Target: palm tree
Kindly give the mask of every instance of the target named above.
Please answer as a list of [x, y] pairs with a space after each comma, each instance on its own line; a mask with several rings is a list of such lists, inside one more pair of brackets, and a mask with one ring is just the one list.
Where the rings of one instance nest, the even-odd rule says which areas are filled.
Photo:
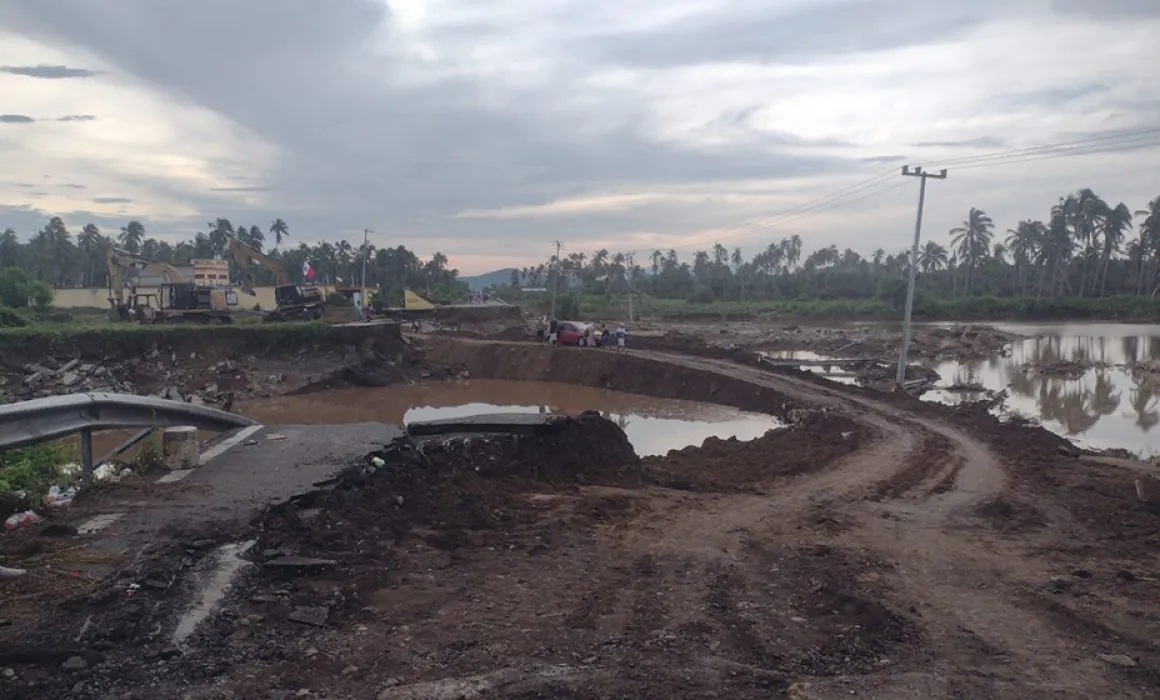
[[145, 228], [139, 221], [130, 221], [126, 226], [122, 227], [118, 239], [123, 249], [127, 252], [133, 255], [138, 255], [145, 236]]
[[925, 273], [929, 273], [946, 268], [949, 262], [948, 251], [942, 246], [936, 242], [932, 241], [927, 241], [924, 246], [920, 249], [918, 261], [918, 268]]
[[1075, 241], [1068, 224], [1066, 212], [1061, 208], [1055, 208], [1053, 212], [1035, 261], [1041, 269], [1040, 283], [1037, 298], [1041, 295], [1045, 281], [1050, 272], [1050, 296], [1054, 297], [1060, 285], [1069, 286], [1067, 271], [1075, 245]]
[[1015, 267], [1015, 284], [1021, 294], [1026, 293], [1026, 281], [1024, 272], [1039, 253], [1046, 231], [1046, 227], [1042, 222], [1028, 219], [1019, 223], [1014, 230], [1008, 229], [1005, 243], [1012, 256]]
[[1143, 254], [1148, 261], [1147, 266], [1147, 273], [1140, 279], [1147, 279], [1147, 287], [1151, 289], [1154, 278], [1154, 262], [1160, 255], [1160, 197], [1156, 197], [1149, 204], [1148, 209], [1136, 211], [1136, 216], [1145, 218], [1139, 228], [1139, 239]]
[[979, 261], [985, 258], [989, 251], [994, 225], [992, 220], [984, 211], [971, 207], [967, 219], [963, 221], [962, 226], [951, 230], [952, 244], [966, 264], [966, 275], [964, 283], [964, 296], [969, 295], [974, 270]]
[[255, 225], [249, 228], [248, 242], [254, 249], [260, 252], [262, 251], [265, 238], [261, 228]]
[[228, 219], [223, 218], [219, 218], [214, 221], [206, 223], [209, 230], [207, 235], [212, 251], [212, 256], [221, 258], [228, 246], [228, 242], [230, 238], [235, 236], [234, 227]]
[[1103, 243], [1103, 256], [1102, 263], [1103, 273], [1100, 288], [1100, 296], [1105, 296], [1108, 273], [1112, 253], [1118, 251], [1122, 242], [1133, 225], [1132, 213], [1125, 204], [1121, 202], [1114, 208], [1107, 211], [1102, 223]]
[[89, 223], [84, 226], [81, 232], [77, 237], [77, 244], [85, 258], [85, 284], [90, 288], [95, 288], [96, 271], [102, 269], [104, 253], [104, 240], [100, 233], [99, 229], [96, 225]]
[[276, 247], [282, 244], [283, 239], [289, 237], [288, 227], [284, 220], [277, 218], [270, 224], [269, 232], [274, 235]]

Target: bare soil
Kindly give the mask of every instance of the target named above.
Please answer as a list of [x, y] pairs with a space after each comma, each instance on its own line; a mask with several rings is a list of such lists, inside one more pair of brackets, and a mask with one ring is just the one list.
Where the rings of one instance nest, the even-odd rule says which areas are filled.
[[[751, 442], [717, 441], [639, 461], [613, 425], [595, 416], [582, 417], [561, 432], [513, 439], [475, 438], [385, 447], [383, 470], [354, 464], [340, 483], [271, 509], [246, 529], [179, 534], [107, 580], [69, 584], [75, 596], [34, 616], [8, 583], [0, 610], [0, 667], [13, 668], [14, 679], [0, 679], [6, 698], [278, 698], [614, 698], [726, 697], [731, 698], [1153, 698], [1160, 694], [1160, 509], [1137, 500], [1133, 480], [1151, 465], [1091, 458], [1050, 433], [969, 410], [956, 412], [898, 396], [831, 384], [816, 376], [771, 372], [730, 358], [652, 351], [619, 353], [427, 337], [422, 362], [475, 377], [569, 382], [657, 396], [710, 401], [779, 415], [790, 427]], [[253, 561], [224, 606], [180, 652], [167, 644], [174, 617], [189, 602], [189, 580], [217, 543], [255, 538]], [[287, 553], [334, 561], [287, 576], [261, 563]], [[38, 539], [30, 533], [2, 540], [4, 550]], [[77, 654], [87, 668], [67, 672], [60, 665]]]

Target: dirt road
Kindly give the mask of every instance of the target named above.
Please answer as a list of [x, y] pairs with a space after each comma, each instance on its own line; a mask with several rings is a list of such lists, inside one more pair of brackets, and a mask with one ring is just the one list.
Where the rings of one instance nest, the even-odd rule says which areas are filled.
[[[826, 383], [722, 360], [670, 354], [554, 349], [524, 344], [444, 339], [425, 348], [429, 361], [483, 378], [549, 380], [721, 403], [778, 413], [791, 427], [750, 443], [720, 441], [619, 467], [610, 471], [556, 469], [551, 477], [489, 478], [480, 467], [498, 463], [488, 443], [450, 449], [437, 459], [471, 461], [455, 473], [398, 470], [424, 482], [366, 484], [342, 492], [345, 500], [292, 504], [256, 524], [257, 549], [292, 547], [298, 554], [336, 559], [340, 566], [287, 581], [251, 578], [202, 644], [177, 659], [140, 664], [141, 653], [116, 663], [89, 688], [120, 689], [122, 698], [155, 697], [499, 698], [723, 697], [734, 698], [1151, 698], [1160, 693], [1160, 557], [1160, 513], [1135, 502], [1128, 470], [1059, 454], [1044, 434]], [[317, 630], [293, 622], [287, 611], [329, 605], [332, 619]], [[589, 446], [574, 442], [558, 452], [562, 459]]]

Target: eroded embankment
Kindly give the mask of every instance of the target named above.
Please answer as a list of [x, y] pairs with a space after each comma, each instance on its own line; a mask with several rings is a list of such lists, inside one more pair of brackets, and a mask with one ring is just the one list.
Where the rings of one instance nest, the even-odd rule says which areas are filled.
[[744, 410], [773, 414], [785, 420], [792, 420], [795, 410], [811, 408], [776, 390], [708, 370], [655, 361], [647, 357], [607, 350], [561, 349], [542, 345], [487, 342], [431, 337], [425, 343], [425, 356], [431, 364], [463, 370], [473, 377], [507, 380], [556, 382], [589, 386], [656, 397], [708, 402], [731, 406]]

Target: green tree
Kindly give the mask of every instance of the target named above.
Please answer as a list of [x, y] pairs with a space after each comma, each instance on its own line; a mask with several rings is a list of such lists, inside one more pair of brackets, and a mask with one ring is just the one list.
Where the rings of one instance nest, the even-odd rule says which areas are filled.
[[963, 221], [962, 226], [951, 230], [952, 244], [959, 256], [964, 262], [966, 266], [966, 272], [963, 295], [965, 296], [970, 294], [974, 271], [980, 261], [986, 257], [990, 249], [994, 225], [990, 217], [982, 210], [972, 207], [969, 212], [967, 219]]
[[268, 231], [275, 237], [275, 245], [280, 246], [283, 240], [289, 236], [289, 231], [286, 222], [280, 218], [276, 218], [271, 224]]
[[0, 306], [6, 306], [12, 308], [22, 308], [30, 306], [46, 306], [52, 303], [52, 287], [44, 281], [35, 279], [22, 269], [13, 267], [0, 268]]
[[1129, 208], [1122, 202], [1115, 207], [1108, 210], [1103, 217], [1102, 226], [1103, 244], [1102, 267], [1102, 279], [1100, 283], [1100, 296], [1106, 295], [1108, 273], [1113, 253], [1118, 252], [1123, 242], [1133, 225], [1133, 215]]
[[921, 271], [929, 274], [947, 267], [949, 259], [947, 250], [935, 241], [927, 241], [924, 246], [920, 249], [918, 261], [918, 266]]
[[130, 221], [127, 225], [121, 228], [119, 237], [120, 247], [132, 255], [139, 255], [143, 243], [145, 238], [145, 228], [139, 221]]

